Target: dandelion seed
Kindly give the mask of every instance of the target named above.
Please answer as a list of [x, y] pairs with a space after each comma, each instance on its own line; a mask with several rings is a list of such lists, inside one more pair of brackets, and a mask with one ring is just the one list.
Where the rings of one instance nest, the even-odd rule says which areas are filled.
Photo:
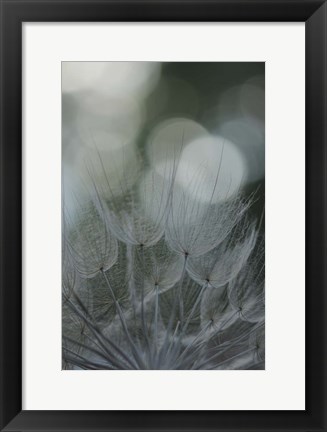
[[190, 276], [201, 285], [207, 282], [209, 287], [219, 288], [225, 285], [234, 278], [243, 267], [247, 260], [256, 242], [256, 230], [252, 225], [247, 229], [245, 224], [238, 224], [242, 226], [242, 229], [238, 229], [236, 234], [230, 236], [215, 248], [207, 253], [197, 257], [190, 257], [187, 263], [187, 269]]
[[140, 284], [140, 280], [144, 279], [146, 293], [154, 293], [157, 289], [160, 294], [171, 288], [180, 280], [183, 268], [183, 258], [169, 249], [162, 238], [156, 245], [149, 247], [144, 250], [144, 265], [141, 264], [141, 258], [139, 252], [136, 252], [136, 258], [134, 264], [134, 273], [136, 286]]
[[248, 263], [239, 273], [235, 279], [231, 281], [228, 288], [228, 292], [230, 303], [234, 310], [239, 312], [240, 318], [246, 321], [255, 323], [264, 320], [264, 265], [262, 253], [262, 244], [253, 251]]
[[249, 208], [250, 202], [245, 202], [238, 198], [218, 204], [209, 204], [205, 205], [191, 198], [181, 191], [175, 186], [172, 193], [171, 207], [167, 222], [166, 233], [166, 238], [168, 243], [172, 249], [181, 254], [187, 253], [190, 257], [198, 257], [209, 252], [225, 240], [235, 226], [241, 219]]
[[[107, 95], [112, 96], [113, 86], [100, 97], [96, 94], [89, 98], [90, 107], [97, 101], [103, 105], [91, 108], [92, 116], [85, 107], [81, 118], [85, 125], [83, 155], [79, 159], [76, 179], [68, 163], [64, 175], [69, 185], [77, 185], [77, 199], [72, 187], [64, 186], [62, 309], [62, 346], [63, 368], [83, 370], [154, 370], [161, 369], [194, 370], [261, 369], [265, 366], [264, 305], [264, 245], [261, 239], [262, 226], [256, 222], [256, 194], [243, 189], [245, 181], [252, 178], [233, 143], [211, 134], [200, 124], [185, 118], [168, 119], [149, 133], [145, 128], [138, 136], [143, 118], [135, 107], [110, 106], [110, 114], [106, 111]], [[98, 77], [96, 67], [85, 67], [85, 76], [80, 83], [87, 91], [81, 97], [86, 102], [88, 88], [92, 80], [107, 82], [109, 77]], [[126, 116], [132, 121], [123, 131], [123, 123], [113, 124], [121, 118], [119, 108], [126, 109]], [[73, 82], [66, 79], [67, 91], [77, 92]], [[79, 139], [74, 137], [75, 149]], [[236, 140], [241, 141], [242, 137], [239, 133]], [[123, 143], [121, 136], [128, 137]]]
[[69, 233], [66, 239], [68, 251], [71, 255], [74, 266], [81, 275], [87, 278], [91, 278], [102, 270], [106, 271], [112, 267], [116, 261], [118, 254], [118, 245], [116, 240], [108, 230], [106, 225], [100, 217], [94, 206], [90, 203], [88, 207], [80, 208], [78, 219]]

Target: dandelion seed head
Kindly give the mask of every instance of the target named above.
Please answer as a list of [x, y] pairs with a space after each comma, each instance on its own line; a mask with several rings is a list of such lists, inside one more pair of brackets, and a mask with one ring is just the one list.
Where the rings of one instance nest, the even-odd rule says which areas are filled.
[[[78, 101], [78, 112], [70, 130], [65, 129], [65, 153], [67, 157], [64, 171], [63, 266], [63, 367], [69, 369], [194, 369], [259, 369], [264, 367], [264, 251], [259, 234], [263, 228], [255, 221], [255, 199], [244, 186], [255, 170], [246, 149], [253, 138], [255, 147], [264, 135], [261, 126], [262, 121], [252, 105], [240, 100], [237, 107], [238, 116], [224, 116], [216, 127], [207, 128], [183, 115], [158, 123], [151, 132], [142, 127], [145, 119], [145, 96], [151, 92], [160, 73], [160, 64], [118, 62], [81, 67], [81, 76], [73, 78], [77, 69], [72, 64], [64, 65], [64, 90], [68, 99]], [[229, 123], [239, 126], [230, 134]], [[74, 203], [65, 203], [72, 195]]]

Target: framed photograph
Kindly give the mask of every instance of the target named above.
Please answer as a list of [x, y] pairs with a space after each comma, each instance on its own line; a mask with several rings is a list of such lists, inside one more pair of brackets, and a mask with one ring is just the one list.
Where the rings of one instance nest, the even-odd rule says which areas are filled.
[[90, 1], [1, 1], [1, 286], [1, 392], [0, 429], [4, 431], [67, 430], [241, 431], [326, 430], [326, 329], [325, 245], [326, 90], [326, 2], [309, 0], [243, 1]]

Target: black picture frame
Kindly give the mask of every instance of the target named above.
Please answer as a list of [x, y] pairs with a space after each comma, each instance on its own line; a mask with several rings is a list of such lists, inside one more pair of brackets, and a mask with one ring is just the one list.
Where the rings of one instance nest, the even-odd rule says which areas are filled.
[[[1, 212], [0, 285], [1, 301], [0, 320], [1, 324], [0, 357], [0, 431], [7, 431], [181, 431], [327, 431], [327, 384], [327, 349], [326, 234], [326, 117], [327, 54], [326, 50], [327, 12], [326, 0], [163, 0], [159, 1], [145, 0], [112, 1], [108, 0], [1, 0], [1, 165], [0, 169], [1, 187]], [[22, 411], [22, 174], [22, 22], [32, 22], [125, 21], [198, 21], [305, 22], [306, 70], [306, 233], [306, 335], [306, 343], [306, 411]]]

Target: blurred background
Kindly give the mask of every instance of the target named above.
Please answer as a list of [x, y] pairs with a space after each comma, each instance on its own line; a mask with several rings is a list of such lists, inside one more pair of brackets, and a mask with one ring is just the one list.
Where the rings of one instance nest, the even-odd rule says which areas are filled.
[[63, 190], [64, 204], [70, 213], [74, 212], [74, 196], [78, 195], [79, 200], [87, 199], [87, 184], [90, 178], [89, 167], [92, 166], [92, 174], [97, 182], [101, 182], [104, 168], [109, 178], [113, 194], [120, 194], [122, 181], [132, 187], [137, 181], [140, 170], [149, 165], [160, 175], [168, 161], [180, 156], [180, 164], [176, 178], [177, 183], [187, 191], [197, 175], [205, 167], [208, 183], [208, 197], [204, 190], [198, 196], [205, 201], [211, 199], [210, 186], [219, 166], [219, 193], [213, 200], [227, 199], [242, 190], [245, 195], [255, 194], [256, 198], [251, 210], [259, 219], [263, 213], [264, 206], [265, 148], [265, 63], [248, 62], [244, 63], [174, 63], [138, 62], [62, 62], [62, 156]]

